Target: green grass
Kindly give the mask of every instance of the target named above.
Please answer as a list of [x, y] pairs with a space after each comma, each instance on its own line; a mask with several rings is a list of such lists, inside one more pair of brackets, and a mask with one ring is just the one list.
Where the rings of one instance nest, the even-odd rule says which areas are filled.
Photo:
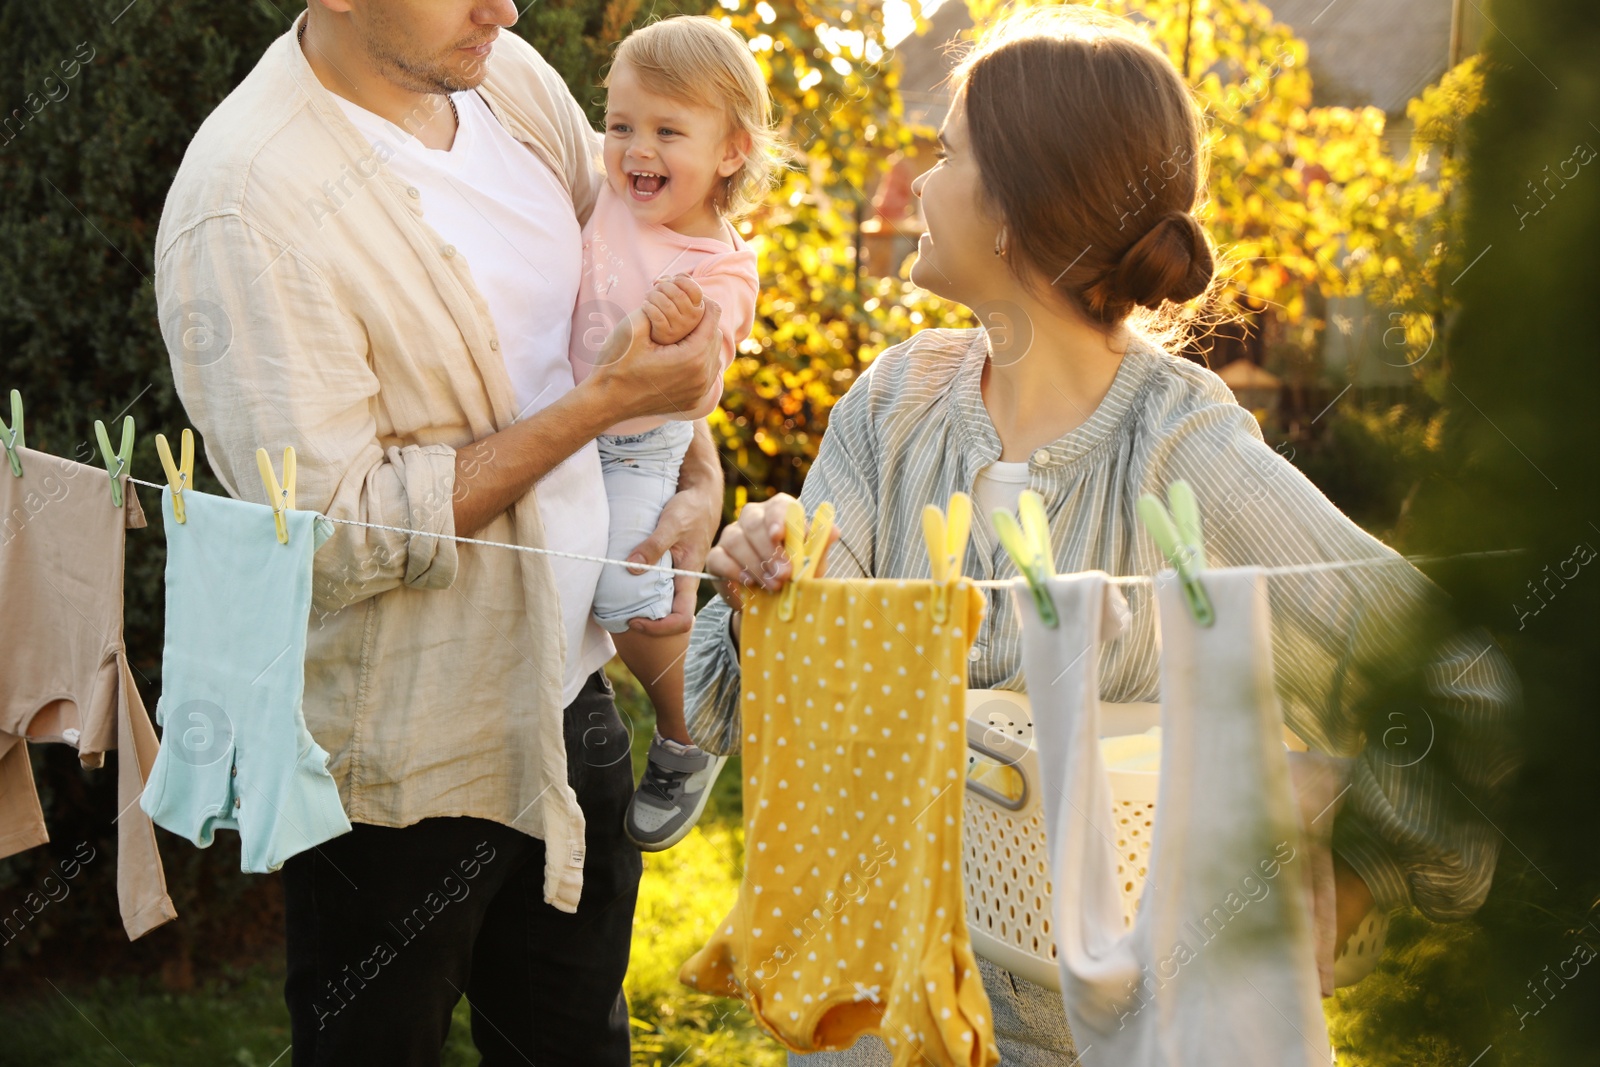
[[[225, 972], [184, 995], [165, 992], [154, 979], [106, 979], [91, 983], [59, 983], [38, 997], [0, 1004], [0, 1067], [220, 1067], [289, 1067], [289, 1022], [282, 996], [282, 964]], [[738, 759], [726, 765], [697, 831], [673, 849], [645, 857], [626, 987], [633, 1018], [634, 1064], [640, 1067], [682, 1067], [711, 1063], [733, 1067], [778, 1067], [783, 1061], [782, 1048], [761, 1032], [741, 1003], [692, 992], [676, 980], [680, 965], [701, 946], [735, 901], [743, 852]], [[620, 709], [634, 726], [634, 763], [638, 774], [652, 733], [651, 712], [639, 686], [619, 665], [612, 669]], [[442, 1062], [445, 1067], [468, 1067], [479, 1061], [470, 1039], [469, 1007], [459, 1002]]]
[[[744, 852], [739, 759], [733, 756], [724, 767], [696, 831], [669, 851], [647, 855], [635, 917], [631, 957], [626, 987], [634, 1024], [634, 1064], [652, 1067], [724, 1064], [734, 1067], [778, 1067], [785, 1061], [781, 1047], [762, 1032], [741, 1002], [691, 991], [676, 979], [680, 965], [706, 942], [717, 923], [725, 918], [736, 898]], [[636, 778], [641, 771], [653, 730], [652, 713], [639, 685], [623, 669], [612, 670], [619, 709], [634, 725], [633, 743]]]
[[[187, 994], [165, 993], [154, 979], [108, 979], [87, 983], [56, 983], [37, 998], [0, 1005], [0, 1067], [156, 1067], [289, 1067], [289, 1023], [282, 996], [282, 965], [227, 971]], [[632, 1015], [635, 1067], [690, 1067], [709, 1063], [734, 1067], [781, 1067], [782, 1048], [761, 1031], [741, 1003], [688, 990], [677, 979], [679, 968], [704, 942], [735, 901], [743, 855], [739, 761], [734, 757], [724, 769], [696, 832], [667, 852], [645, 856], [626, 987]], [[1373, 1034], [1362, 1034], [1376, 993], [1393, 994], [1384, 984], [1395, 978], [1377, 976], [1325, 1003], [1334, 1039], [1346, 1050], [1372, 1043]], [[640, 688], [622, 667], [612, 670], [620, 710], [633, 726], [634, 772], [640, 773], [652, 731], [651, 713]], [[443, 1067], [468, 1067], [479, 1062], [470, 1037], [469, 1007], [459, 1002], [442, 1061]], [[1357, 1055], [1347, 1062], [1363, 1064], [1389, 1062], [1448, 1063], [1438, 1058], [1372, 1059]], [[1390, 958], [1379, 971], [1394, 972], [1397, 961]]]

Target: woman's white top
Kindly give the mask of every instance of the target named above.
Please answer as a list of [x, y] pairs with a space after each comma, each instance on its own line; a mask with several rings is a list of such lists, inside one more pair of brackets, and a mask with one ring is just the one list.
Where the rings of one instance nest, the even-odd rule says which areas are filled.
[[1002, 462], [997, 460], [978, 472], [975, 476], [972, 495], [977, 509], [984, 518], [992, 524], [990, 517], [995, 509], [1003, 509], [1015, 514], [1021, 492], [1028, 487], [1030, 476], [1028, 462]]

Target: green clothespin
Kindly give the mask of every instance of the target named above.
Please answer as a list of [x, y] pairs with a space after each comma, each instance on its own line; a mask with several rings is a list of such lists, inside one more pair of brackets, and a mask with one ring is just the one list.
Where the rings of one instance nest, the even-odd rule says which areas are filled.
[[1041, 619], [1047, 628], [1054, 629], [1059, 626], [1059, 618], [1045, 581], [1055, 573], [1050, 543], [1048, 521], [1042, 496], [1034, 490], [1024, 490], [1020, 495], [1018, 505], [1022, 525], [1005, 509], [994, 509], [991, 518], [1001, 543], [1028, 584]]
[[105, 425], [101, 420], [95, 420], [94, 427], [96, 436], [110, 479], [112, 504], [119, 509], [123, 506], [122, 488], [119, 478], [126, 473], [130, 465], [134, 439], [134, 421], [132, 416], [125, 416], [123, 421], [121, 445], [117, 452], [113, 452]]
[[12, 419], [9, 427], [0, 420], [0, 446], [4, 446], [14, 477], [22, 477], [22, 469], [16, 449], [25, 446], [23, 420], [23, 407], [20, 392], [12, 388], [10, 395]]
[[1171, 511], [1153, 494], [1145, 494], [1138, 501], [1137, 512], [1160, 550], [1178, 574], [1187, 604], [1195, 620], [1203, 627], [1211, 627], [1215, 621], [1214, 609], [1198, 578], [1198, 574], [1207, 567], [1203, 546], [1198, 503], [1192, 488], [1186, 481], [1178, 480], [1170, 485], [1168, 494]]

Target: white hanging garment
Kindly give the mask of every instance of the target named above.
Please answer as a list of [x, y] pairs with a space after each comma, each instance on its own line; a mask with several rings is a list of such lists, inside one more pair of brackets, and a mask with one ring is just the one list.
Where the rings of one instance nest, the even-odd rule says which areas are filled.
[[1209, 629], [1194, 623], [1171, 572], [1156, 578], [1161, 655], [1162, 745], [1157, 812], [1145, 887], [1133, 927], [1126, 929], [1119, 889], [1111, 794], [1099, 742], [1099, 645], [1120, 633], [1127, 610], [1122, 595], [1101, 571], [1048, 579], [1061, 624], [1046, 629], [1023, 582], [1012, 589], [1022, 626], [1022, 662], [1031, 698], [1055, 894], [1053, 912], [1065, 1006], [1082, 1064], [1093, 1067], [1306, 1067], [1334, 1062], [1319, 997], [1319, 977], [1308, 905], [1309, 855], [1302, 841], [1273, 681], [1266, 577], [1253, 567], [1201, 572], [1217, 618]]

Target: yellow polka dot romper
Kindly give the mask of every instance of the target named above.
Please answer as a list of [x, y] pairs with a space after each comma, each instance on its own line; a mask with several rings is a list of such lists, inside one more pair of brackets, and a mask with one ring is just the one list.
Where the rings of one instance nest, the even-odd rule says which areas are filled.
[[703, 949], [684, 965], [680, 978], [699, 990], [741, 997], [767, 1031], [796, 1052], [848, 1048], [864, 1033], [878, 1033], [900, 1066], [923, 1061], [984, 1067], [998, 1063], [989, 1007], [968, 939], [961, 878], [966, 656], [985, 609], [982, 592], [966, 581], [812, 579], [789, 583], [789, 619], [780, 618], [780, 593], [746, 593], [741, 652], [746, 866], [736, 906]]

